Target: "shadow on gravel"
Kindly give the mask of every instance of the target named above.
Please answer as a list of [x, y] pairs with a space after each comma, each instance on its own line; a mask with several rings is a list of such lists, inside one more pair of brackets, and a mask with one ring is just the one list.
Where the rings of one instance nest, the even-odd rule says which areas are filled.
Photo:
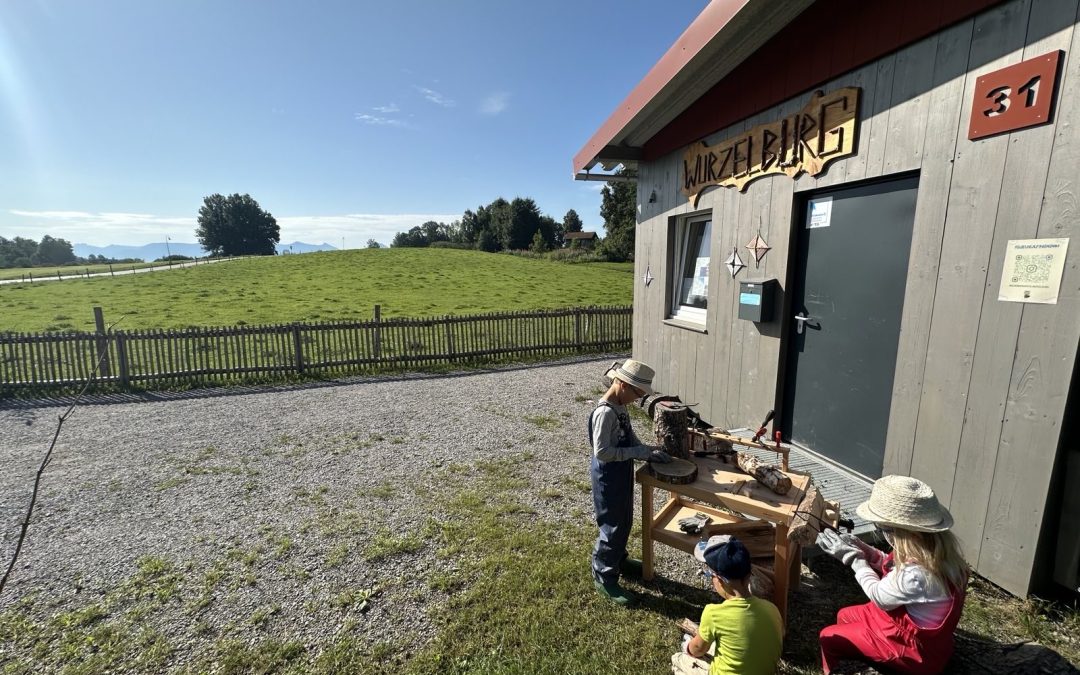
[[[368, 383], [455, 378], [500, 372], [508, 372], [556, 367], [581, 363], [626, 358], [627, 354], [589, 354], [578, 357], [571, 357], [539, 363], [523, 363], [471, 368], [452, 372], [414, 372], [379, 375], [353, 376], [288, 384], [233, 385], [182, 390], [174, 390], [85, 394], [80, 400], [80, 405], [102, 405], [187, 400], [319, 389]], [[26, 399], [0, 398], [0, 410], [25, 410], [69, 406], [76, 398], [71, 395]]]

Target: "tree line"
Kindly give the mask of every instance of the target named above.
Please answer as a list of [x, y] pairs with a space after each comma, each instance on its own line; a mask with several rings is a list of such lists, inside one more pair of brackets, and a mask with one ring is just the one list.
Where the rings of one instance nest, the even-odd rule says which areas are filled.
[[62, 266], [66, 265], [141, 262], [133, 259], [116, 259], [92, 254], [86, 257], [75, 256], [71, 242], [45, 234], [40, 241], [21, 237], [9, 239], [0, 236], [0, 269], [27, 268], [38, 266]]
[[[396, 234], [391, 247], [422, 247], [446, 245], [492, 252], [529, 249], [536, 253], [564, 247], [566, 233], [581, 231], [583, 225], [579, 215], [571, 208], [560, 221], [542, 213], [533, 199], [520, 197], [510, 201], [500, 197], [474, 210], [466, 210], [460, 219], [449, 224], [431, 221]], [[609, 260], [620, 261], [633, 259], [634, 229], [636, 222], [636, 184], [632, 182], [609, 182], [602, 190], [601, 214], [607, 234], [596, 249]]]

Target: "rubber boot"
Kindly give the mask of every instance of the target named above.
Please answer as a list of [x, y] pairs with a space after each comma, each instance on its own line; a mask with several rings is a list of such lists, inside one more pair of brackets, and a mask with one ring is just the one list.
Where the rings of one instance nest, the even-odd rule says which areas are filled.
[[634, 596], [623, 588], [616, 582], [609, 583], [605, 584], [598, 581], [594, 581], [594, 585], [599, 593], [613, 602], [621, 606], [627, 606], [633, 604], [635, 600]]

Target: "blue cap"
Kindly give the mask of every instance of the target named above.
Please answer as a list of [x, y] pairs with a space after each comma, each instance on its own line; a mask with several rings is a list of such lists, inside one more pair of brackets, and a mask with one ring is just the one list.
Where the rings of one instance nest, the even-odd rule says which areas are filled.
[[696, 559], [704, 563], [717, 575], [728, 581], [745, 579], [751, 572], [751, 558], [748, 550], [742, 542], [730, 535], [716, 535], [705, 541], [699, 542], [696, 546], [694, 554]]

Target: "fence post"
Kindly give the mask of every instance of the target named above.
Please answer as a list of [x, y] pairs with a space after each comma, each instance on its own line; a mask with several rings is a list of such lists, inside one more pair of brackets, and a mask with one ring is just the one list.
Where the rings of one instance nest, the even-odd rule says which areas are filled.
[[381, 306], [377, 303], [374, 307], [374, 321], [375, 325], [374, 332], [374, 359], [381, 359], [381, 328], [380, 324], [381, 320]]
[[129, 374], [127, 357], [126, 353], [124, 333], [113, 333], [115, 341], [118, 361], [120, 370], [119, 377], [121, 387], [126, 389], [129, 384]]
[[112, 264], [110, 262], [109, 264], [109, 268], [110, 276], [115, 276], [113, 270]]
[[300, 329], [300, 325], [294, 323], [292, 326], [292, 332], [294, 345], [296, 369], [298, 373], [303, 373], [304, 369], [301, 334]]
[[108, 349], [108, 339], [106, 335], [102, 308], [96, 305], [93, 310], [95, 320], [96, 330], [97, 359], [99, 364], [99, 372], [102, 377], [109, 377], [111, 373]]
[[450, 317], [446, 315], [445, 320], [446, 341], [447, 341], [449, 359], [451, 362], [455, 361], [455, 350], [453, 338], [452, 323]]
[[62, 280], [60, 270], [57, 270], [57, 277], [58, 281]]
[[579, 306], [575, 311], [575, 346], [580, 352], [583, 348], [582, 313], [583, 309]]

